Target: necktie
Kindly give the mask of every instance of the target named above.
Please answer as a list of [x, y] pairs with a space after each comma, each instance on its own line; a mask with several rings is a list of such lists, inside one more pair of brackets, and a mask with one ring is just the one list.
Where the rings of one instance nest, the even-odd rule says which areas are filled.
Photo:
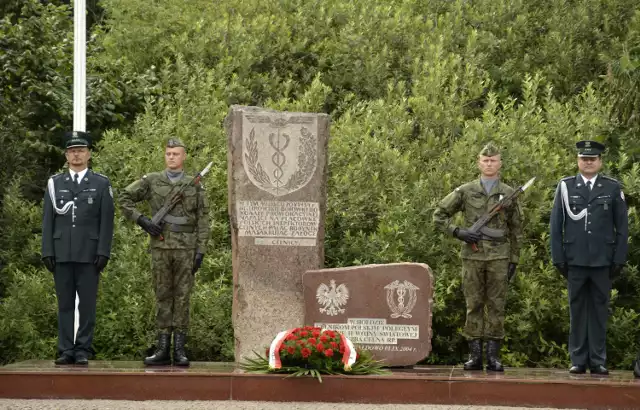
[[79, 183], [78, 178], [78, 173], [75, 173], [73, 179], [74, 183], [78, 184]]
[[592, 188], [592, 182], [589, 180], [586, 185], [590, 191]]

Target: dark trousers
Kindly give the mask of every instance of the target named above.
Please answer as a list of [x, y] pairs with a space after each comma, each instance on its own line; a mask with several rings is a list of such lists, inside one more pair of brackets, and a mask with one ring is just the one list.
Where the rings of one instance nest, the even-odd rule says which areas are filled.
[[[58, 355], [63, 354], [73, 356], [77, 353], [81, 353], [88, 357], [90, 353], [93, 353], [92, 344], [96, 319], [96, 303], [99, 279], [99, 274], [94, 264], [87, 263], [56, 263], [54, 278], [58, 305]], [[79, 327], [74, 344], [74, 320], [76, 291], [79, 299]]]
[[593, 267], [569, 266], [568, 281], [568, 290], [570, 314], [570, 326], [569, 351], [572, 364], [590, 366], [605, 365], [606, 359], [606, 331], [611, 285], [609, 274], [609, 267]]

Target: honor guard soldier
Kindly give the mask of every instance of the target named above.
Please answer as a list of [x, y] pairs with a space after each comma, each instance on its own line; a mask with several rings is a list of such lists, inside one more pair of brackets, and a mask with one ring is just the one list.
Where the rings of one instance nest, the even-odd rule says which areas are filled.
[[[58, 359], [54, 362], [59, 365], [70, 364], [87, 365], [90, 354], [93, 354], [92, 343], [96, 318], [96, 302], [100, 273], [106, 266], [110, 256], [114, 224], [114, 205], [110, 179], [87, 168], [91, 155], [88, 136], [83, 132], [73, 132], [65, 143], [65, 155], [68, 165], [68, 171], [49, 177], [44, 200], [42, 231], [42, 258], [47, 269], [53, 273], [58, 304]], [[74, 321], [76, 292], [79, 300], [79, 327], [74, 341]]]
[[602, 166], [601, 155], [605, 149], [604, 145], [596, 141], [584, 140], [576, 143], [579, 174], [561, 179], [556, 191], [550, 221], [550, 233], [552, 262], [559, 272], [567, 279], [570, 317], [569, 351], [572, 365], [569, 371], [575, 374], [585, 373], [588, 367], [592, 374], [606, 375], [606, 329], [612, 279], [620, 274], [626, 262], [628, 229], [627, 207], [620, 183], [616, 180], [598, 173]]
[[[483, 240], [483, 234], [453, 225], [451, 219], [456, 213], [462, 212], [466, 226], [470, 227], [498, 203], [501, 199], [514, 193], [514, 189], [500, 181], [501, 156], [497, 147], [489, 142], [479, 153], [477, 163], [480, 170], [480, 178], [460, 186], [444, 198], [438, 205], [433, 216], [433, 221], [438, 228], [462, 241], [462, 281], [467, 310], [464, 334], [469, 344], [469, 360], [464, 363], [464, 370], [483, 370], [483, 339], [487, 340], [487, 370], [500, 372], [504, 370], [499, 358], [500, 344], [504, 337], [505, 304], [507, 295], [507, 283], [515, 274], [519, 257], [522, 229], [521, 215], [518, 204], [514, 202], [505, 207], [489, 221], [488, 227], [504, 232], [504, 237], [499, 240]], [[488, 312], [485, 321], [485, 306]]]
[[[134, 221], [152, 236], [150, 240], [153, 284], [155, 290], [157, 311], [156, 324], [158, 335], [156, 350], [152, 355], [144, 359], [145, 365], [171, 365], [170, 345], [173, 332], [173, 364], [179, 366], [189, 366], [189, 361], [184, 350], [189, 321], [190, 296], [194, 281], [194, 275], [202, 263], [209, 234], [209, 221], [207, 201], [203, 188], [198, 182], [191, 184], [195, 179], [185, 174], [183, 164], [186, 158], [186, 149], [184, 144], [176, 138], [172, 138], [167, 141], [165, 152], [166, 170], [145, 175], [125, 188], [120, 201], [124, 216]], [[168, 204], [180, 189], [182, 198], [158, 223], [141, 214], [135, 207], [136, 202], [145, 201], [149, 203], [152, 212], [155, 216]]]

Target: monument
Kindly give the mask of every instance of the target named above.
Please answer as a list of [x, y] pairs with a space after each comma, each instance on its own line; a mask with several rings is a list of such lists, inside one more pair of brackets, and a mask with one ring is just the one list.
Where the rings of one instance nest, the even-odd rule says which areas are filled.
[[305, 304], [305, 324], [343, 332], [357, 347], [371, 352], [375, 358], [382, 360], [389, 366], [410, 366], [427, 357], [431, 350], [431, 333], [433, 293], [433, 275], [428, 265], [413, 263], [396, 263], [380, 265], [370, 265], [331, 269], [311, 270], [305, 273], [303, 277]]
[[233, 317], [236, 362], [253, 355], [252, 351], [263, 352], [279, 331], [304, 325], [304, 302], [302, 288], [302, 275], [307, 270], [321, 268], [323, 264], [324, 218], [326, 207], [327, 149], [330, 117], [325, 114], [282, 112], [247, 106], [232, 106], [225, 122], [228, 139], [228, 194], [232, 239], [233, 278], [234, 282]]

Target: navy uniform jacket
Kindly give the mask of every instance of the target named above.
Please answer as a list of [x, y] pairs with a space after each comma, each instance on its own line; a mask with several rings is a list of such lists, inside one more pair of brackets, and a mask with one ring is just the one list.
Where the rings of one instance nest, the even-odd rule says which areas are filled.
[[[48, 189], [46, 190], [44, 200], [42, 248], [42, 257], [54, 256], [57, 262], [67, 262], [94, 263], [96, 255], [101, 255], [109, 258], [112, 242], [114, 223], [114, 204], [109, 179], [88, 169], [83, 180], [78, 184], [74, 183], [69, 172], [62, 173], [53, 176], [57, 206], [61, 208], [66, 202], [73, 201], [75, 209], [70, 209], [65, 215], [60, 215], [53, 209]], [[75, 211], [75, 221], [73, 214]]]
[[551, 256], [554, 264], [563, 263], [576, 266], [599, 267], [610, 266], [614, 264], [625, 264], [627, 256], [628, 221], [627, 208], [620, 184], [617, 180], [602, 175], [598, 175], [591, 190], [584, 184], [583, 176], [579, 175], [562, 179], [567, 185], [569, 205], [574, 215], [587, 208], [587, 221], [583, 218], [575, 221], [567, 215], [560, 192], [560, 183], [556, 191], [550, 222], [551, 244]]

